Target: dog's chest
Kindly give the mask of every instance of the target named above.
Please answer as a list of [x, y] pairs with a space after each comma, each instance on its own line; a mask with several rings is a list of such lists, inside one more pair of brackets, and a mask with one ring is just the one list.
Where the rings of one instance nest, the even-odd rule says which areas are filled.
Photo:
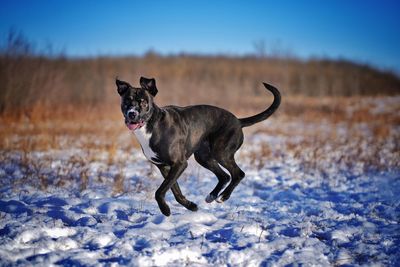
[[150, 140], [152, 135], [150, 132], [150, 134], [146, 132], [146, 126], [144, 126], [139, 129], [135, 130], [134, 133], [141, 146], [142, 150], [144, 154], [147, 159], [154, 163], [158, 163], [158, 156], [150, 147]]

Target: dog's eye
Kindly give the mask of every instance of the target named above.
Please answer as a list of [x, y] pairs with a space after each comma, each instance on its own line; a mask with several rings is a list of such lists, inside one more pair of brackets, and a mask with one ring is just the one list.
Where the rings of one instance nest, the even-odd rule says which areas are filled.
[[142, 99], [140, 101], [140, 106], [143, 108], [147, 108], [148, 104], [146, 100]]

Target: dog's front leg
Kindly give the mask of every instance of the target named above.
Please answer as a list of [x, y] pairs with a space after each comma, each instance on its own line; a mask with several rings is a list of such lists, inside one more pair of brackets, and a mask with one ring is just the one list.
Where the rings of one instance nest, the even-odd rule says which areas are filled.
[[[197, 211], [198, 209], [197, 205], [194, 203], [186, 199], [186, 198], [181, 191], [177, 180], [171, 187], [171, 191], [172, 191], [175, 198], [177, 202], [186, 208], [192, 211]], [[157, 165], [164, 179], [167, 178], [170, 168], [169, 166], [161, 165]]]
[[165, 216], [169, 216], [170, 214], [170, 209], [165, 201], [165, 195], [168, 190], [174, 185], [179, 177], [186, 168], [188, 164], [187, 165], [187, 161], [183, 161], [185, 162], [178, 162], [171, 165], [168, 174], [165, 178], [165, 179], [158, 189], [155, 194], [155, 197], [161, 211]]

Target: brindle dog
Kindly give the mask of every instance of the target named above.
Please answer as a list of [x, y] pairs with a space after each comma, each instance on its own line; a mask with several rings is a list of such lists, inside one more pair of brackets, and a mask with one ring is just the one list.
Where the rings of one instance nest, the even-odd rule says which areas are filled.
[[[202, 166], [213, 172], [219, 180], [217, 184], [205, 200], [209, 203], [215, 200], [222, 202], [228, 200], [234, 189], [244, 177], [245, 173], [239, 168], [235, 161], [234, 154], [241, 146], [243, 142], [243, 135], [242, 128], [253, 125], [266, 119], [276, 111], [280, 104], [281, 99], [279, 91], [271, 85], [264, 82], [264, 86], [275, 96], [272, 105], [262, 112], [250, 117], [239, 119], [230, 112], [218, 107], [207, 105], [198, 105], [183, 107], [174, 106], [158, 107], [153, 100], [158, 91], [155, 79], [140, 77], [140, 87], [133, 87], [129, 83], [116, 79], [117, 90], [121, 98], [121, 109], [125, 119], [125, 124], [136, 136], [147, 159], [157, 166], [160, 170], [164, 180], [156, 192], [155, 197], [162, 213], [166, 216], [170, 216], [170, 209], [165, 200], [166, 192], [171, 189], [177, 202], [193, 212], [198, 209], [196, 204], [186, 199], [180, 189], [177, 180], [187, 166], [187, 160], [193, 154], [196, 161]], [[230, 180], [229, 184], [220, 194], [220, 192]], [[229, 176], [220, 166], [229, 171]]]

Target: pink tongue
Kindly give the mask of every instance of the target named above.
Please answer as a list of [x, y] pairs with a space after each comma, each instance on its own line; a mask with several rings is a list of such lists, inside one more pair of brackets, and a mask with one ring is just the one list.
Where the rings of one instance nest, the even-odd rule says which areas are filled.
[[135, 123], [127, 124], [127, 127], [131, 130], [135, 130], [141, 127], [142, 125], [143, 127], [143, 123], [139, 122], [141, 123]]

